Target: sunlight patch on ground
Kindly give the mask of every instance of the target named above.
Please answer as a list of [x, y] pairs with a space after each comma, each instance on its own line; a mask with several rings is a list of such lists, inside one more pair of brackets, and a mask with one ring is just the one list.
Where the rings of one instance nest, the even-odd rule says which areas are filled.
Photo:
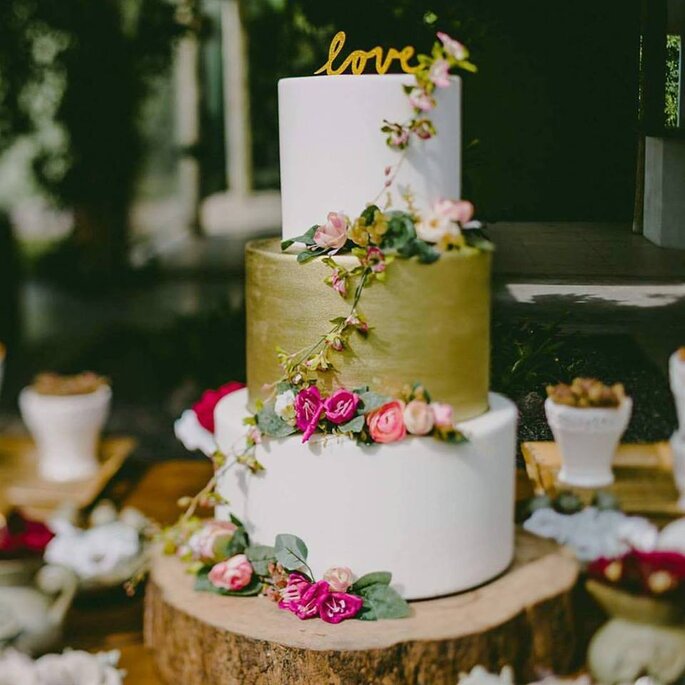
[[685, 284], [650, 284], [628, 285], [587, 285], [565, 284], [508, 284], [506, 287], [512, 298], [521, 303], [534, 303], [537, 298], [544, 297], [557, 297], [580, 298], [596, 303], [605, 303], [622, 306], [649, 308], [668, 306], [681, 301], [685, 302]]

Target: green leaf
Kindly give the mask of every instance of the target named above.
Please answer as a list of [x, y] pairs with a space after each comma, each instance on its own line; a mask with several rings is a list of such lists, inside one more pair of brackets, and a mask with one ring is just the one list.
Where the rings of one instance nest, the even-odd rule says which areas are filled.
[[318, 248], [314, 250], [307, 250], [300, 252], [297, 256], [297, 261], [302, 264], [306, 263], [325, 253], [327, 249], [323, 248]]
[[308, 550], [306, 545], [301, 539], [294, 535], [290, 534], [280, 534], [276, 536], [275, 545], [275, 555], [277, 560], [286, 570], [293, 571], [297, 571], [306, 566], [306, 562], [308, 554]]
[[196, 591], [207, 592], [225, 596], [235, 596], [244, 597], [255, 596], [259, 594], [262, 587], [262, 583], [258, 575], [254, 573], [248, 585], [240, 590], [234, 591], [216, 587], [210, 582], [208, 576], [211, 566], [205, 566], [200, 570], [196, 576], [194, 588]]
[[242, 554], [249, 545], [249, 538], [245, 529], [241, 527], [236, 530], [232, 537], [231, 537], [221, 555], [225, 558], [229, 558], [238, 554]]
[[367, 225], [373, 224], [375, 213], [380, 210], [378, 206], [374, 204], [366, 206], [360, 215]]
[[230, 516], [230, 521], [238, 528], [240, 528], [244, 529], [245, 527], [243, 523], [238, 517], [231, 513]]
[[413, 219], [407, 212], [399, 211], [393, 211], [386, 214], [390, 218], [388, 222], [388, 230], [383, 238], [382, 247], [401, 251], [405, 246], [416, 238], [416, 233]]
[[361, 590], [362, 590], [373, 585], [389, 585], [393, 575], [389, 572], [381, 571], [379, 572], [373, 572], [366, 574], [358, 579], [351, 587], [351, 592], [354, 594], [361, 594]]
[[416, 253], [420, 262], [425, 264], [429, 264], [437, 261], [440, 257], [440, 252], [431, 245], [421, 240], [416, 240]]
[[261, 545], [252, 545], [246, 549], [245, 554], [252, 565], [254, 570], [257, 575], [264, 577], [269, 575], [268, 567], [272, 563], [276, 561], [276, 555], [275, 548], [271, 546]]
[[313, 225], [303, 234], [294, 238], [285, 240], [281, 242], [281, 249], [285, 250], [293, 244], [297, 242], [298, 243], [302, 243], [308, 246], [314, 244], [314, 235], [317, 229], [318, 229], [318, 225]]
[[379, 584], [373, 584], [362, 589], [358, 594], [363, 598], [364, 602], [362, 609], [357, 617], [363, 620], [374, 620], [406, 618], [412, 613], [408, 603], [392, 588], [387, 585]]
[[357, 416], [349, 421], [339, 426], [339, 430], [345, 433], [351, 432], [352, 433], [359, 433], [364, 427], [365, 423], [365, 419], [363, 415]]
[[370, 412], [380, 407], [390, 401], [389, 397], [371, 391], [360, 394], [360, 399], [363, 405], [363, 412], [366, 413]]
[[282, 438], [290, 435], [296, 432], [296, 428], [286, 422], [276, 414], [272, 404], [267, 404], [257, 415], [257, 423], [260, 430], [266, 435], [273, 438]]
[[485, 252], [494, 252], [495, 248], [494, 244], [490, 241], [485, 233], [480, 229], [465, 229], [462, 233], [468, 246], [470, 246]]

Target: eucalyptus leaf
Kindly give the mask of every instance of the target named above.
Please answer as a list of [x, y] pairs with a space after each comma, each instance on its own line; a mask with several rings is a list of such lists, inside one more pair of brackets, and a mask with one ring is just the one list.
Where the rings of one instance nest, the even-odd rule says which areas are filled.
[[361, 416], [357, 416], [349, 421], [339, 426], [340, 430], [345, 433], [351, 432], [352, 433], [357, 433], [361, 431], [364, 427], [365, 423], [365, 419], [363, 415]]
[[358, 615], [361, 620], [374, 620], [406, 618], [412, 613], [408, 603], [394, 589], [387, 585], [381, 584], [374, 584], [364, 588], [359, 591], [359, 595], [363, 598], [364, 602], [362, 609]]
[[360, 394], [360, 399], [363, 405], [363, 410], [365, 414], [376, 409], [387, 403], [390, 399], [388, 397], [372, 391], [368, 391]]
[[392, 579], [392, 574], [389, 572], [381, 571], [379, 572], [373, 572], [366, 574], [361, 577], [352, 585], [351, 590], [354, 594], [360, 594], [360, 591], [375, 584], [385, 585], [389, 585]]
[[225, 558], [229, 558], [238, 554], [242, 554], [249, 545], [249, 538], [245, 529], [241, 527], [236, 530], [226, 546], [225, 553], [224, 552]]
[[273, 438], [282, 438], [290, 435], [296, 432], [296, 428], [286, 422], [276, 414], [273, 405], [269, 404], [263, 407], [261, 411], [257, 414], [257, 423], [260, 430], [266, 435]]
[[256, 574], [263, 577], [269, 575], [269, 565], [276, 561], [276, 552], [274, 547], [265, 545], [252, 545], [246, 549], [245, 553], [253, 568]]
[[276, 536], [275, 545], [275, 555], [277, 560], [286, 570], [293, 571], [297, 571], [306, 566], [306, 562], [308, 554], [308, 550], [306, 545], [301, 539], [294, 535], [290, 534], [280, 534]]

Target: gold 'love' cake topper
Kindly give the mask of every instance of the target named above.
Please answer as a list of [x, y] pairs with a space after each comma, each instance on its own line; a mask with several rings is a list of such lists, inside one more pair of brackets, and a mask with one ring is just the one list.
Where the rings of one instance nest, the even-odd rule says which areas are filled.
[[325, 73], [329, 75], [338, 75], [343, 73], [350, 67], [353, 74], [358, 75], [363, 73], [369, 60], [375, 60], [375, 69], [378, 74], [385, 74], [394, 60], [398, 60], [403, 71], [410, 74], [418, 71], [418, 65], [412, 65], [408, 63], [415, 54], [414, 46], [406, 46], [400, 50], [390, 48], [384, 58], [383, 49], [377, 46], [368, 51], [356, 50], [350, 53], [338, 67], [334, 67], [334, 62], [342, 50], [346, 40], [346, 35], [344, 31], [339, 31], [333, 38], [330, 44], [327, 62], [314, 73], [318, 74]]

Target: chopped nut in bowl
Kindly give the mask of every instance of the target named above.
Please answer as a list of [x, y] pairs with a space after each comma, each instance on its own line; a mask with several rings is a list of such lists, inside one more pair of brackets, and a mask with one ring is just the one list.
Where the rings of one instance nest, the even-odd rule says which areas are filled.
[[21, 391], [19, 401], [22, 417], [37, 445], [39, 474], [45, 479], [61, 481], [82, 480], [91, 477], [98, 469], [98, 447], [100, 434], [109, 413], [112, 392], [107, 379], [94, 373], [88, 372], [70, 376], [48, 373], [38, 375], [32, 384]]
[[632, 399], [626, 395], [622, 384], [608, 386], [598, 380], [586, 378], [577, 378], [570, 384], [558, 384], [547, 388], [548, 397], [545, 403], [546, 416], [561, 455], [562, 466], [558, 477], [561, 482], [572, 486], [590, 488], [605, 487], [613, 482], [612, 463], [614, 453], [630, 419], [632, 408]]
[[581, 408], [618, 407], [625, 398], [625, 391], [623, 385], [619, 383], [609, 386], [596, 379], [588, 378], [575, 378], [571, 384], [562, 383], [547, 386], [547, 394], [550, 399], [557, 404]]
[[62, 396], [81, 395], [93, 393], [103, 386], [109, 386], [109, 379], [92, 372], [84, 372], [73, 375], [63, 375], [51, 372], [44, 372], [36, 376], [31, 387], [37, 393], [43, 395]]

